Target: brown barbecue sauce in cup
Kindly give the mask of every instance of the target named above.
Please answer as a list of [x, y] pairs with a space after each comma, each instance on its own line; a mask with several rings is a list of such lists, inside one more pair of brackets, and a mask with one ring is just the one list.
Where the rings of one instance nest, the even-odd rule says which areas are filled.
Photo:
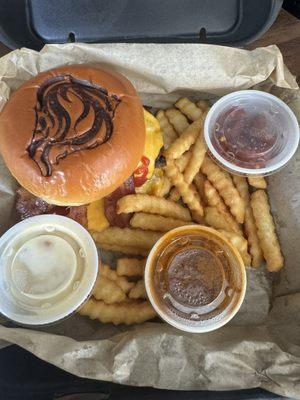
[[246, 276], [244, 264], [238, 252], [223, 235], [213, 229], [199, 225], [193, 225], [177, 228], [165, 234], [155, 245], [148, 256], [145, 272], [145, 285], [150, 302], [160, 317], [168, 323], [181, 330], [196, 333], [212, 331], [226, 324], [238, 311], [243, 301], [246, 288]]

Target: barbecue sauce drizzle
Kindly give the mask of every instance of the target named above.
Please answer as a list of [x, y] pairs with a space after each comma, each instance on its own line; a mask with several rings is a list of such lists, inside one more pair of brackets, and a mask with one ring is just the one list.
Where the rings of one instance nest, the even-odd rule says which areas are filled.
[[[107, 142], [113, 134], [113, 120], [117, 107], [121, 100], [117, 95], [113, 94], [109, 95], [107, 89], [89, 82], [77, 79], [70, 75], [58, 75], [47, 80], [41, 85], [37, 92], [37, 102], [34, 108], [35, 116], [35, 123], [31, 140], [27, 150], [28, 155], [38, 166], [43, 176], [48, 177], [52, 175], [54, 165], [58, 165], [59, 161], [71, 154], [80, 151], [93, 149]], [[74, 125], [74, 135], [70, 137], [69, 132], [71, 128], [71, 117], [68, 111], [61, 103], [60, 98], [71, 104], [68, 94], [75, 96], [82, 102], [83, 110]], [[90, 128], [83, 133], [78, 133], [76, 129], [79, 123], [87, 117], [91, 109], [93, 110], [94, 119]], [[50, 155], [51, 151], [55, 146], [59, 151], [55, 158], [51, 160]], [[50, 135], [50, 130], [54, 130], [56, 126], [57, 128], [54, 134]], [[104, 127], [104, 134], [100, 133], [101, 127]]]

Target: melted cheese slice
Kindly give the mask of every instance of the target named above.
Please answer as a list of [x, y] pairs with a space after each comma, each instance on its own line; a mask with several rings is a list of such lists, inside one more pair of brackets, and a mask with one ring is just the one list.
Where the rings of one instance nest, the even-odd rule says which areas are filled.
[[143, 155], [147, 157], [150, 162], [148, 167], [148, 171], [147, 178], [149, 179], [153, 174], [155, 166], [155, 161], [158, 156], [163, 145], [163, 138], [159, 123], [157, 119], [150, 113], [144, 109], [144, 115], [146, 130], [146, 138], [144, 151]]
[[96, 201], [89, 204], [87, 208], [87, 212], [88, 230], [90, 231], [94, 231], [99, 232], [103, 230], [109, 226], [109, 223], [105, 215], [104, 208], [104, 199], [101, 199]]
[[162, 176], [162, 172], [159, 168], [155, 168], [155, 161], [158, 156], [163, 145], [163, 137], [158, 120], [150, 113], [144, 109], [144, 115], [146, 130], [146, 138], [144, 151], [143, 155], [147, 157], [149, 160], [148, 172], [147, 177], [148, 180], [141, 186], [135, 189], [136, 193], [142, 193], [151, 194], [153, 191], [153, 185], [157, 186], [163, 183], [161, 178], [160, 180], [160, 175]]

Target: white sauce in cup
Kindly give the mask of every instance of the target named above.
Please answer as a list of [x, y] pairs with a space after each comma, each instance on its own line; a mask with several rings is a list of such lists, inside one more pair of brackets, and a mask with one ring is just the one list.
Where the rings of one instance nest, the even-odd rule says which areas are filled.
[[89, 297], [98, 273], [98, 256], [96, 247], [90, 234], [80, 225], [71, 219], [56, 215], [42, 215], [25, 220], [15, 225], [0, 238], [0, 312], [8, 318], [18, 323], [29, 325], [44, 325], [60, 320], [71, 314]]

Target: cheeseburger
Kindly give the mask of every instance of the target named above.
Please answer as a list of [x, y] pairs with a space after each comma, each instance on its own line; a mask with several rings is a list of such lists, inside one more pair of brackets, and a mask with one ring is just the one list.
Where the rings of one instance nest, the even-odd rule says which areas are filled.
[[0, 115], [0, 151], [9, 170], [22, 187], [18, 192], [16, 208], [22, 218], [50, 212], [68, 215], [87, 226], [89, 214], [93, 230], [102, 229], [105, 224], [126, 226], [127, 222], [123, 216], [117, 217], [114, 207], [119, 197], [137, 190], [146, 192], [152, 189], [150, 184], [155, 168], [155, 163], [163, 143], [158, 121], [151, 114], [144, 110], [140, 99], [131, 83], [121, 74], [98, 66], [82, 65], [70, 65], [53, 69], [40, 74], [21, 85], [10, 97]]

